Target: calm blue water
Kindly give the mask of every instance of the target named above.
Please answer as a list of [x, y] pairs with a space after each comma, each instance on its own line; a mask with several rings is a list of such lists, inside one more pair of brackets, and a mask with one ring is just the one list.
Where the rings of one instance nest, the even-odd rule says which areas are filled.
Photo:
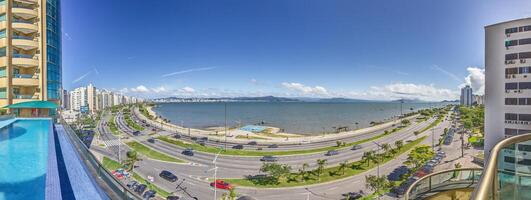
[[12, 200], [25, 199], [23, 200], [41, 199], [45, 199], [45, 186], [47, 163], [49, 120], [17, 120], [7, 127], [0, 129], [0, 200]]
[[[386, 102], [367, 102], [345, 103], [289, 102], [272, 103], [270, 102], [232, 102], [227, 104], [227, 123], [231, 126], [238, 125], [255, 124], [264, 121], [267, 125], [282, 128], [286, 131], [291, 133], [312, 134], [318, 134], [324, 131], [332, 131], [334, 127], [347, 126], [351, 128], [356, 128], [355, 122], [358, 122], [358, 128], [369, 126], [371, 121], [379, 121], [400, 115], [400, 103]], [[203, 128], [217, 126], [223, 126], [225, 121], [224, 103], [160, 103], [154, 109], [154, 111], [178, 125], [184, 124], [184, 126], [196, 128]], [[448, 103], [403, 103], [403, 114], [421, 109], [445, 105]]]

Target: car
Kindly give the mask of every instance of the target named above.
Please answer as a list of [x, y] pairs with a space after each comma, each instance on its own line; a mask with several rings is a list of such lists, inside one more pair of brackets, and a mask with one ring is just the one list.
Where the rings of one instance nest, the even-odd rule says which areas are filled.
[[204, 141], [208, 141], [208, 137], [201, 137], [200, 140]]
[[355, 192], [350, 192], [348, 193], [347, 193], [341, 195], [345, 197], [344, 200], [352, 200], [359, 199], [363, 197], [364, 196], [359, 193]]
[[140, 135], [140, 131], [135, 131], [134, 130], [133, 135], [136, 136]]
[[160, 174], [158, 175], [162, 178], [171, 182], [176, 182], [178, 178], [174, 174], [169, 171], [165, 170], [162, 170]]
[[168, 196], [167, 195], [166, 200], [180, 200], [180, 197], [178, 196]]
[[268, 148], [278, 148], [278, 145], [276, 144], [275, 144], [268, 145]]
[[138, 194], [140, 195], [144, 192], [147, 187], [145, 184], [140, 184], [140, 185], [136, 187], [134, 191]]
[[180, 139], [181, 137], [181, 135], [177, 134], [176, 133], [173, 137], [177, 139]]
[[263, 156], [260, 160], [260, 161], [267, 162], [274, 162], [278, 161], [278, 158], [273, 156]]
[[223, 189], [230, 190], [233, 188], [231, 184], [223, 181], [224, 180], [216, 180], [215, 182], [211, 182], [210, 185], [211, 187], [215, 187], [219, 189]]
[[183, 155], [192, 156], [194, 155], [193, 149], [192, 148], [189, 148], [185, 149], [182, 153]]
[[155, 128], [150, 129], [153, 131], [157, 131], [157, 129]]
[[157, 192], [153, 190], [149, 190], [145, 192], [143, 196], [144, 199], [147, 200], [151, 199], [151, 198], [155, 197], [156, 193]]
[[233, 149], [242, 149], [245, 147], [243, 145], [240, 144], [232, 146]]
[[257, 145], [257, 142], [255, 141], [251, 141], [247, 144], [250, 145]]
[[150, 125], [149, 124], [145, 124], [146, 127], [150, 127]]
[[339, 151], [335, 150], [330, 150], [324, 155], [327, 156], [332, 156], [340, 154], [339, 153]]
[[350, 149], [353, 150], [357, 150], [362, 149], [361, 145], [355, 145]]
[[138, 184], [138, 182], [133, 180], [134, 181], [130, 181], [129, 184], [128, 182], [126, 186], [130, 189], [134, 189]]
[[153, 137], [147, 139], [147, 141], [151, 143], [155, 143], [155, 138], [151, 138]]
[[206, 146], [206, 142], [201, 140], [196, 142], [202, 146]]
[[191, 137], [191, 140], [196, 141], [199, 139], [196, 137]]

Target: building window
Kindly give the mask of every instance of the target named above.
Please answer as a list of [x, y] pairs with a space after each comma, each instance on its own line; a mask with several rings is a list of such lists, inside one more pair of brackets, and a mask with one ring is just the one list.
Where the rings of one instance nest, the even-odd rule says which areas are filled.
[[5, 88], [0, 88], [0, 98], [7, 98], [7, 91], [6, 93], [7, 89]]
[[519, 53], [518, 56], [520, 59], [524, 59], [531, 58], [531, 52], [521, 52], [523, 53]]
[[522, 159], [517, 162], [517, 163], [521, 165], [526, 165], [527, 166], [531, 165], [531, 160], [529, 159]]
[[518, 32], [518, 28], [516, 27], [512, 28], [505, 29], [505, 33], [508, 34], [514, 33]]
[[505, 120], [518, 120], [518, 114], [510, 113], [505, 113]]
[[508, 47], [513, 46], [517, 46], [518, 44], [518, 40], [508, 40], [510, 41], [505, 41], [505, 46]]
[[531, 114], [519, 114], [518, 116], [518, 120], [521, 121], [531, 121]]
[[506, 54], [505, 56], [505, 60], [513, 60], [518, 59], [518, 54], [517, 53], [514, 53], [510, 54]]
[[514, 83], [516, 82], [512, 83], [505, 83], [505, 89], [508, 90], [514, 90], [518, 89], [518, 83]]
[[518, 40], [518, 44], [516, 45], [520, 45], [531, 44], [531, 38], [524, 38], [526, 39], [522, 39]]
[[518, 150], [523, 151], [531, 152], [531, 145], [518, 144], [520, 145], [518, 145]]
[[505, 98], [505, 105], [517, 105], [518, 103], [517, 98]]
[[510, 163], [514, 163], [515, 162], [515, 158], [513, 157], [504, 157], [504, 161]]
[[514, 136], [518, 134], [518, 133], [517, 129], [505, 128], [505, 135], [512, 136]]
[[517, 85], [519, 85], [518, 88], [519, 89], [531, 89], [531, 82], [521, 82]]
[[506, 68], [505, 70], [505, 74], [508, 75], [518, 74], [519, 68], [513, 67], [515, 68]]
[[531, 69], [530, 71], [530, 67], [520, 67], [518, 71], [519, 71], [520, 74], [525, 74], [530, 73]]

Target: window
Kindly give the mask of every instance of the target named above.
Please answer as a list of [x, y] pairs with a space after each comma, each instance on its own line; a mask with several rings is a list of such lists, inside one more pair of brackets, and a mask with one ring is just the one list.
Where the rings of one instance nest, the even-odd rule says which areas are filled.
[[531, 38], [525, 38], [527, 39], [522, 39], [518, 40], [518, 44], [516, 45], [520, 45], [531, 44]]
[[511, 46], [515, 46], [518, 45], [518, 40], [508, 40], [510, 41], [505, 41], [505, 46], [507, 47]]
[[513, 157], [504, 157], [504, 161], [506, 162], [513, 163], [515, 162], [515, 158]]
[[505, 74], [507, 75], [518, 74], [519, 68], [513, 67], [515, 68], [506, 68], [505, 70]]
[[0, 22], [5, 21], [6, 21], [6, 15], [5, 14], [1, 14], [0, 17]]
[[505, 33], [507, 34], [514, 33], [518, 32], [518, 28], [516, 27], [512, 28], [505, 29]]
[[517, 129], [505, 128], [505, 135], [512, 136], [514, 136], [518, 134], [517, 131], [518, 133]]
[[531, 165], [531, 160], [529, 159], [521, 159], [523, 160], [519, 160], [518, 163], [518, 164], [522, 165], [526, 165], [527, 166]]
[[519, 85], [519, 89], [531, 89], [531, 82], [520, 82]]
[[6, 48], [4, 47], [2, 48], [0, 48], [0, 57], [2, 57], [6, 56]]
[[513, 113], [505, 113], [505, 120], [518, 120], [518, 115]]
[[518, 59], [518, 54], [517, 53], [514, 53], [510, 54], [506, 54], [505, 56], [505, 60], [511, 60]]
[[531, 133], [531, 130], [521, 129], [519, 129], [518, 132], [518, 134], [526, 134]]
[[0, 88], [0, 98], [7, 98], [7, 95], [6, 88]]
[[531, 25], [527, 25], [529, 26], [523, 26], [523, 31], [531, 31]]
[[520, 55], [518, 56], [520, 59], [524, 59], [531, 58], [531, 52], [523, 52], [518, 54]]
[[518, 83], [505, 83], [505, 89], [508, 90], [514, 90], [518, 89]]
[[531, 114], [519, 114], [518, 116], [518, 120], [521, 121], [531, 121]]
[[518, 150], [523, 151], [531, 152], [531, 145], [518, 144], [520, 145], [518, 145]]
[[518, 103], [520, 105], [531, 105], [531, 98], [519, 98]]
[[531, 71], [530, 67], [520, 67], [519, 69], [519, 73], [522, 74], [524, 74], [531, 73]]
[[517, 105], [518, 103], [517, 98], [505, 98], [505, 105]]

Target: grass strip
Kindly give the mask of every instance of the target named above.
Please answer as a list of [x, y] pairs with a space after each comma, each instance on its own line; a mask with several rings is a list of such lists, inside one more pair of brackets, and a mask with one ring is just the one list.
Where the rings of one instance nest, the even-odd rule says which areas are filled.
[[238, 135], [234, 138], [238, 139], [242, 139], [257, 140], [269, 140], [269, 139], [261, 137], [253, 136]]
[[133, 141], [131, 142], [127, 142], [126, 144], [131, 148], [139, 153], [144, 155], [152, 159], [163, 161], [178, 163], [183, 163], [185, 162], [181, 160], [163, 153], [153, 150], [137, 142]]
[[144, 127], [138, 124], [134, 121], [131, 119], [129, 114], [124, 114], [124, 119], [128, 126], [138, 131], [143, 131], [144, 129]]
[[123, 165], [116, 161], [107, 157], [103, 157], [102, 164], [104, 168], [110, 171], [115, 170], [122, 167]]
[[[272, 184], [268, 183], [264, 184], [258, 181], [250, 179], [223, 179], [232, 184], [242, 186], [262, 188], [273, 188], [290, 187], [308, 185], [320, 183], [328, 182], [356, 175], [374, 168], [378, 165], [372, 161], [368, 162], [365, 160], [359, 160], [354, 162], [348, 163], [348, 167], [342, 172], [339, 171], [340, 166], [325, 168], [320, 178], [320, 182], [316, 176], [306, 176], [304, 181], [300, 180], [300, 177], [298, 173], [292, 173], [285, 179], [280, 179], [277, 184]], [[398, 156], [410, 150], [417, 145], [427, 138], [427, 136], [424, 136], [406, 144], [400, 149], [395, 153], [389, 156], [384, 156], [381, 160], [381, 164], [384, 164], [394, 159]]]
[[112, 134], [115, 135], [120, 135], [120, 133], [117, 126], [115, 122], [115, 115], [113, 114], [109, 120], [108, 119], [107, 125], [111, 131]]
[[[391, 131], [387, 131], [383, 133], [373, 137], [349, 143], [339, 146], [333, 146], [311, 149], [296, 150], [284, 151], [268, 151], [246, 150], [240, 150], [232, 149], [222, 150], [221, 153], [223, 155], [246, 156], [262, 156], [271, 155], [282, 156], [287, 155], [308, 154], [312, 153], [325, 152], [331, 150], [336, 150], [345, 148], [349, 148], [351, 146], [360, 144], [368, 142], [379, 139], [383, 137], [391, 134], [400, 130], [402, 128], [395, 128]], [[175, 145], [179, 146], [183, 148], [192, 148], [197, 151], [199, 151], [216, 154], [221, 150], [215, 147], [205, 146], [200, 145], [195, 143], [191, 143], [185, 142], [180, 140], [172, 139], [166, 136], [160, 136], [156, 139]]]

